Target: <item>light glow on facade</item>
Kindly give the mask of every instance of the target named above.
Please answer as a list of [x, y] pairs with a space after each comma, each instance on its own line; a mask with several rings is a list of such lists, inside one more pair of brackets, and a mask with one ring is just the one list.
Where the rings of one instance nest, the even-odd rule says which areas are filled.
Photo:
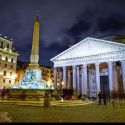
[[2, 56], [2, 60], [5, 60], [5, 56]]
[[[13, 74], [16, 74], [16, 61], [15, 63], [11, 62], [11, 58], [15, 58], [16, 59], [19, 54], [15, 52], [12, 51], [12, 41], [9, 40], [2, 37], [0, 37], [0, 46], [1, 44], [0, 51], [0, 61], [1, 59], [0, 64], [0, 87], [4, 87], [3, 86], [7, 87], [11, 87], [12, 85], [15, 81], [15, 75]], [[10, 72], [12, 72], [12, 75], [10, 75]]]
[[[57, 85], [56, 76], [57, 75], [56, 71], [58, 70], [63, 74], [60, 78], [60, 80], [63, 79], [64, 83], [64, 87], [65, 89], [70, 86], [70, 88], [72, 88], [80, 94], [89, 96], [93, 97], [97, 97], [97, 94], [102, 90], [107, 92], [107, 93], [111, 92], [115, 89], [116, 90], [118, 88], [122, 88], [122, 91], [125, 91], [125, 44], [113, 42], [114, 41], [110, 41], [98, 39], [87, 37], [87, 38], [78, 43], [61, 53], [50, 60], [54, 63], [54, 67], [55, 71], [54, 75], [55, 81], [54, 80], [55, 85]], [[120, 62], [121, 65], [118, 69], [117, 62]], [[121, 82], [123, 83], [119, 83], [119, 78]], [[105, 62], [105, 66], [103, 66], [104, 64]], [[122, 85], [119, 87], [117, 86]], [[106, 83], [103, 82], [107, 81], [106, 82]]]

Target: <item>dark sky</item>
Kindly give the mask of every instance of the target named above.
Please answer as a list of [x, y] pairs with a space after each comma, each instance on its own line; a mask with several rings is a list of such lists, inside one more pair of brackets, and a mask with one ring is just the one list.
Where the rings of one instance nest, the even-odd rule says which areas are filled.
[[72, 45], [87, 37], [93, 37], [98, 38], [102, 36], [115, 35], [125, 35], [125, 0], [0, 0], [0, 34], [4, 34], [3, 35], [13, 39], [13, 44], [16, 49], [20, 55], [17, 59], [24, 61], [29, 61], [31, 49], [32, 38], [33, 26], [34, 20], [36, 16], [36, 11], [39, 10], [40, 28], [40, 58], [39, 63], [45, 65], [53, 65], [53, 63], [49, 60], [69, 47], [69, 45]]

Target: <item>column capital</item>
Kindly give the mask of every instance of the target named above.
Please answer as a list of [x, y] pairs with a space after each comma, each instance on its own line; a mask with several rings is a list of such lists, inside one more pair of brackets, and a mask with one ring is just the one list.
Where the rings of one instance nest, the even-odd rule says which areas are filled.
[[124, 64], [125, 64], [125, 60], [122, 60], [121, 63]]
[[63, 66], [63, 70], [66, 70], [66, 66]]
[[74, 68], [76, 68], [76, 65], [71, 66]]
[[57, 70], [57, 67], [52, 68], [55, 70], [53, 71]]
[[99, 66], [101, 64], [99, 63], [95, 63], [95, 66]]
[[107, 62], [108, 66], [109, 65], [113, 64], [113, 62]]
[[83, 67], [87, 67], [87, 64], [82, 64]]
[[77, 67], [77, 70], [79, 70], [79, 67]]

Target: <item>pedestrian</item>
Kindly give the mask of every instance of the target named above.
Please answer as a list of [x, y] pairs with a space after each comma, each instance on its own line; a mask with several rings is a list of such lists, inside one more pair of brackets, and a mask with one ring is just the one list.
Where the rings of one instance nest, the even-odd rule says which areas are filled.
[[98, 104], [101, 105], [102, 103], [101, 98], [102, 100], [102, 94], [103, 93], [99, 92], [98, 97], [99, 101]]
[[116, 95], [117, 97], [115, 90], [113, 90], [111, 94], [111, 100], [113, 108], [117, 107], [116, 106]]
[[86, 95], [85, 94], [81, 97], [82, 101], [85, 101]]
[[1, 91], [1, 95], [3, 101], [4, 99], [6, 94], [6, 90], [5, 85]]
[[123, 92], [123, 104], [125, 104], [125, 92]]
[[106, 94], [104, 91], [103, 96], [103, 101], [104, 105], [107, 105]]

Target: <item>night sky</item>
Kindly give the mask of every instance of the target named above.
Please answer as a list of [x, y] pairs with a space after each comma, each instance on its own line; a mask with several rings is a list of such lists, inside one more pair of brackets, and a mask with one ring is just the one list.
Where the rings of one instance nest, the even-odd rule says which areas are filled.
[[18, 60], [25, 61], [29, 61], [30, 57], [32, 38], [33, 26], [34, 20], [38, 12], [40, 23], [40, 58], [39, 63], [43, 65], [54, 65], [50, 60], [52, 58], [69, 47], [69, 46], [77, 43], [81, 40], [87, 37], [92, 37], [99, 38], [103, 36], [114, 35], [125, 35], [125, 0], [0, 0], [0, 34], [8, 37], [13, 39], [13, 44], [19, 54]]

